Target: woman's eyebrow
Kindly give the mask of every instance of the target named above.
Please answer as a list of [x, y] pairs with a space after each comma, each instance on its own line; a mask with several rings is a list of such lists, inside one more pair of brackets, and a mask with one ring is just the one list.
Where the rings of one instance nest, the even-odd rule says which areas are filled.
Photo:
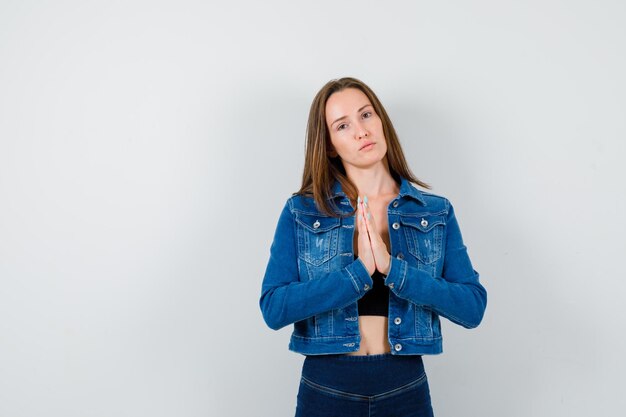
[[[348, 117], [347, 115], [345, 116], [343, 116], [337, 119], [331, 123], [331, 126], [335, 124], [335, 123]], [[357, 112], [357, 113], [363, 110], [365, 107], [370, 106], [372, 105], [370, 104], [366, 104], [360, 108]]]

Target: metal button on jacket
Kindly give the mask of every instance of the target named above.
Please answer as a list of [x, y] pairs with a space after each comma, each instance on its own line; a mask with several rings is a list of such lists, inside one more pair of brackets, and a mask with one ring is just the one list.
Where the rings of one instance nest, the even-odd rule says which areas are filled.
[[364, 290], [366, 291], [370, 289], [370, 286], [367, 284], [364, 285]]
[[398, 253], [396, 257], [401, 260], [405, 258], [404, 257], [403, 253]]
[[397, 207], [399, 204], [397, 200], [395, 200], [392, 205], [393, 207]]
[[398, 228], [399, 230], [400, 224], [398, 222], [394, 222], [392, 225], [393, 229], [397, 230]]
[[313, 229], [314, 227], [315, 229], [319, 228], [320, 224], [319, 220], [316, 220], [313, 225]]
[[397, 325], [399, 325], [402, 321], [400, 317], [396, 317], [394, 320], [394, 323]]
[[422, 227], [424, 227], [428, 226], [428, 221], [422, 218], [421, 223], [420, 223]]
[[396, 344], [395, 344], [394, 348], [396, 351], [400, 351], [402, 349], [402, 345], [398, 343]]

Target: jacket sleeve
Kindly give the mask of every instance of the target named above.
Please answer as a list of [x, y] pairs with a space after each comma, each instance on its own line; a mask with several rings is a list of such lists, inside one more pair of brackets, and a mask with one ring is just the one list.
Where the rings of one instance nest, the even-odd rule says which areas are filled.
[[270, 250], [270, 256], [263, 280], [260, 299], [260, 308], [266, 323], [270, 328], [277, 330], [287, 325], [329, 310], [343, 307], [361, 298], [373, 286], [373, 281], [359, 257], [343, 268], [329, 273], [313, 280], [301, 279], [299, 272], [295, 221], [291, 208], [292, 199], [288, 199], [281, 213]]
[[459, 226], [452, 205], [446, 200], [449, 208], [446, 223], [446, 230], [444, 260], [443, 268], [441, 277], [433, 277], [429, 273], [409, 264], [407, 261], [391, 256], [391, 266], [385, 282], [397, 296], [408, 300], [414, 303], [428, 308], [456, 323], [466, 328], [473, 328], [478, 326], [482, 320], [486, 308], [487, 298], [486, 289], [479, 283], [479, 273], [473, 269], [466, 247], [463, 242]]

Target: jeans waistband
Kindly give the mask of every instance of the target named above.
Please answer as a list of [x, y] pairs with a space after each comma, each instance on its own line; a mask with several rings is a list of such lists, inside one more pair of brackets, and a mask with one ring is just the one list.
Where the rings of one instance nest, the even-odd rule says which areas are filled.
[[363, 395], [374, 395], [397, 388], [420, 378], [425, 374], [425, 370], [421, 355], [393, 355], [389, 353], [371, 355], [347, 355], [343, 354], [321, 355], [310, 355], [305, 358], [302, 369], [302, 376], [315, 383], [338, 390]]

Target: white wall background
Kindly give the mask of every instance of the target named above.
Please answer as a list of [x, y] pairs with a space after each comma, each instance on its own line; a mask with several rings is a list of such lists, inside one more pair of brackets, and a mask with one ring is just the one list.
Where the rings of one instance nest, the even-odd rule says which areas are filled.
[[425, 357], [436, 416], [619, 416], [626, 407], [624, 311], [625, 197], [623, 160], [626, 155], [626, 7], [623, 1], [315, 1], [210, 2], [204, 1], [0, 1], [0, 415], [8, 417], [211, 416], [293, 416], [302, 356], [286, 350], [291, 327], [275, 332], [264, 326], [258, 305], [261, 282], [277, 217], [287, 196], [298, 187], [302, 170], [305, 122], [314, 93], [329, 79], [353, 75], [371, 85], [388, 109], [415, 173], [453, 201], [472, 260], [490, 296], [482, 326], [469, 332], [444, 320], [444, 355]]

